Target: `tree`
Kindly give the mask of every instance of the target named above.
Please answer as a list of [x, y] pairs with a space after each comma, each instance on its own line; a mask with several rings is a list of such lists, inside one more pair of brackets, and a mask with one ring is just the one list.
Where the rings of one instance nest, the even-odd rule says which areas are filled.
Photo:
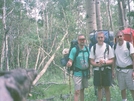
[[124, 29], [125, 23], [125, 18], [123, 17], [125, 17], [123, 5], [125, 5], [122, 3], [125, 3], [121, 1], [123, 0], [118, 0], [118, 4], [119, 16], [119, 27], [120, 29]]
[[102, 30], [102, 21], [101, 13], [100, 9], [101, 11], [100, 6], [100, 0], [96, 0], [96, 18], [97, 26], [97, 30]]
[[86, 0], [86, 7], [87, 17], [86, 15], [87, 21], [87, 33], [89, 33], [94, 30], [97, 30], [96, 19], [96, 11], [95, 6], [96, 8], [95, 3], [96, 5], [95, 0]]

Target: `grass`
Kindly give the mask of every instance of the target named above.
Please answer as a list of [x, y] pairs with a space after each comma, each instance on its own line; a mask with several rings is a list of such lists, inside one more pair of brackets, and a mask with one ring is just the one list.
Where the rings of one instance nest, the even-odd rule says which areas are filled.
[[[38, 85], [33, 87], [31, 91], [32, 96], [27, 98], [31, 100], [39, 99], [43, 99], [52, 98], [54, 97], [54, 101], [59, 101], [63, 101], [63, 100], [60, 99], [60, 96], [61, 94], [66, 95], [71, 93], [72, 95], [74, 91], [74, 89], [73, 82], [71, 78], [71, 85], [70, 87], [68, 78], [66, 78], [66, 83], [65, 83], [63, 75], [54, 75], [50, 77], [50, 74], [46, 74], [40, 81], [39, 79]], [[97, 101], [97, 98], [94, 93], [93, 79], [91, 77], [89, 80], [89, 87], [85, 89], [85, 101]], [[120, 91], [118, 87], [119, 86], [113, 86], [115, 87], [110, 87], [111, 95], [111, 101], [121, 101], [121, 96]], [[131, 96], [130, 91], [127, 91], [127, 95], [128, 101], [133, 101]], [[69, 99], [64, 101], [66, 101], [72, 101], [68, 98]], [[104, 98], [103, 101], [106, 101], [104, 96]], [[70, 88], [71, 86], [71, 91], [70, 92]], [[45, 77], [46, 79], [43, 78]]]

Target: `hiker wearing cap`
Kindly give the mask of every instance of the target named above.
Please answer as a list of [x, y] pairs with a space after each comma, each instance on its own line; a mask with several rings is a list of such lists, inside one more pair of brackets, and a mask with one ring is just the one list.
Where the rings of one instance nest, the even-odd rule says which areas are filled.
[[[78, 42], [78, 48], [75, 47], [71, 49], [71, 51], [69, 55], [69, 60], [67, 64], [68, 69], [69, 68], [73, 65], [73, 78], [75, 90], [74, 95], [74, 101], [84, 101], [84, 89], [88, 87], [88, 83], [89, 67], [89, 50], [85, 45], [86, 43], [86, 39], [84, 35], [82, 34], [77, 36], [79, 37], [77, 38]], [[76, 53], [78, 53], [77, 55], [76, 57]], [[80, 50], [79, 51], [79, 52], [76, 51]]]
[[126, 89], [130, 90], [130, 91], [132, 95], [133, 101], [134, 99], [134, 49], [132, 44], [131, 43], [124, 40], [124, 33], [120, 31], [117, 31], [116, 35], [116, 39], [117, 43], [115, 44], [113, 48], [114, 48], [115, 57], [115, 61], [113, 67], [113, 69], [116, 65], [116, 71], [117, 77], [119, 88], [121, 91], [122, 101], [127, 101], [126, 93]]
[[93, 64], [94, 75], [93, 80], [94, 86], [96, 86], [98, 90], [98, 101], [102, 101], [102, 88], [104, 88], [106, 96], [106, 101], [110, 101], [110, 96], [111, 98], [109, 86], [110, 88], [112, 81], [112, 74], [113, 70], [111, 65], [113, 62], [114, 56], [113, 51], [110, 45], [105, 43], [104, 41], [105, 37], [104, 38], [104, 33], [100, 31], [101, 32], [98, 32], [96, 36], [97, 42], [96, 44], [91, 47], [90, 58], [90, 62], [92, 66]]

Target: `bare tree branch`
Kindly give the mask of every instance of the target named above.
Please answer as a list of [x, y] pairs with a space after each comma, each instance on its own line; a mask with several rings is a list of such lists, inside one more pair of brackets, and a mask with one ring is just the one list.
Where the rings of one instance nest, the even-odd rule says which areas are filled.
[[46, 71], [49, 66], [53, 60], [57, 52], [60, 48], [64, 40], [68, 34], [68, 30], [66, 30], [66, 33], [63, 37], [59, 44], [59, 45], [54, 53], [48, 61], [41, 72], [39, 73], [33, 83], [34, 86], [36, 83], [42, 76]]

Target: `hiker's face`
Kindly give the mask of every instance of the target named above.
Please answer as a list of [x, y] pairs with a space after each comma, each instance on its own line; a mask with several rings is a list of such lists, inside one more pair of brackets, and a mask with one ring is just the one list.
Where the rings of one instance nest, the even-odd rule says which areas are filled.
[[123, 42], [124, 38], [123, 33], [122, 32], [118, 32], [116, 36], [116, 38], [119, 43], [122, 42]]
[[80, 46], [84, 46], [86, 42], [86, 40], [85, 36], [79, 36], [78, 38], [78, 42]]
[[99, 33], [98, 32], [97, 37], [98, 44], [103, 44], [104, 40], [104, 34], [103, 33]]

